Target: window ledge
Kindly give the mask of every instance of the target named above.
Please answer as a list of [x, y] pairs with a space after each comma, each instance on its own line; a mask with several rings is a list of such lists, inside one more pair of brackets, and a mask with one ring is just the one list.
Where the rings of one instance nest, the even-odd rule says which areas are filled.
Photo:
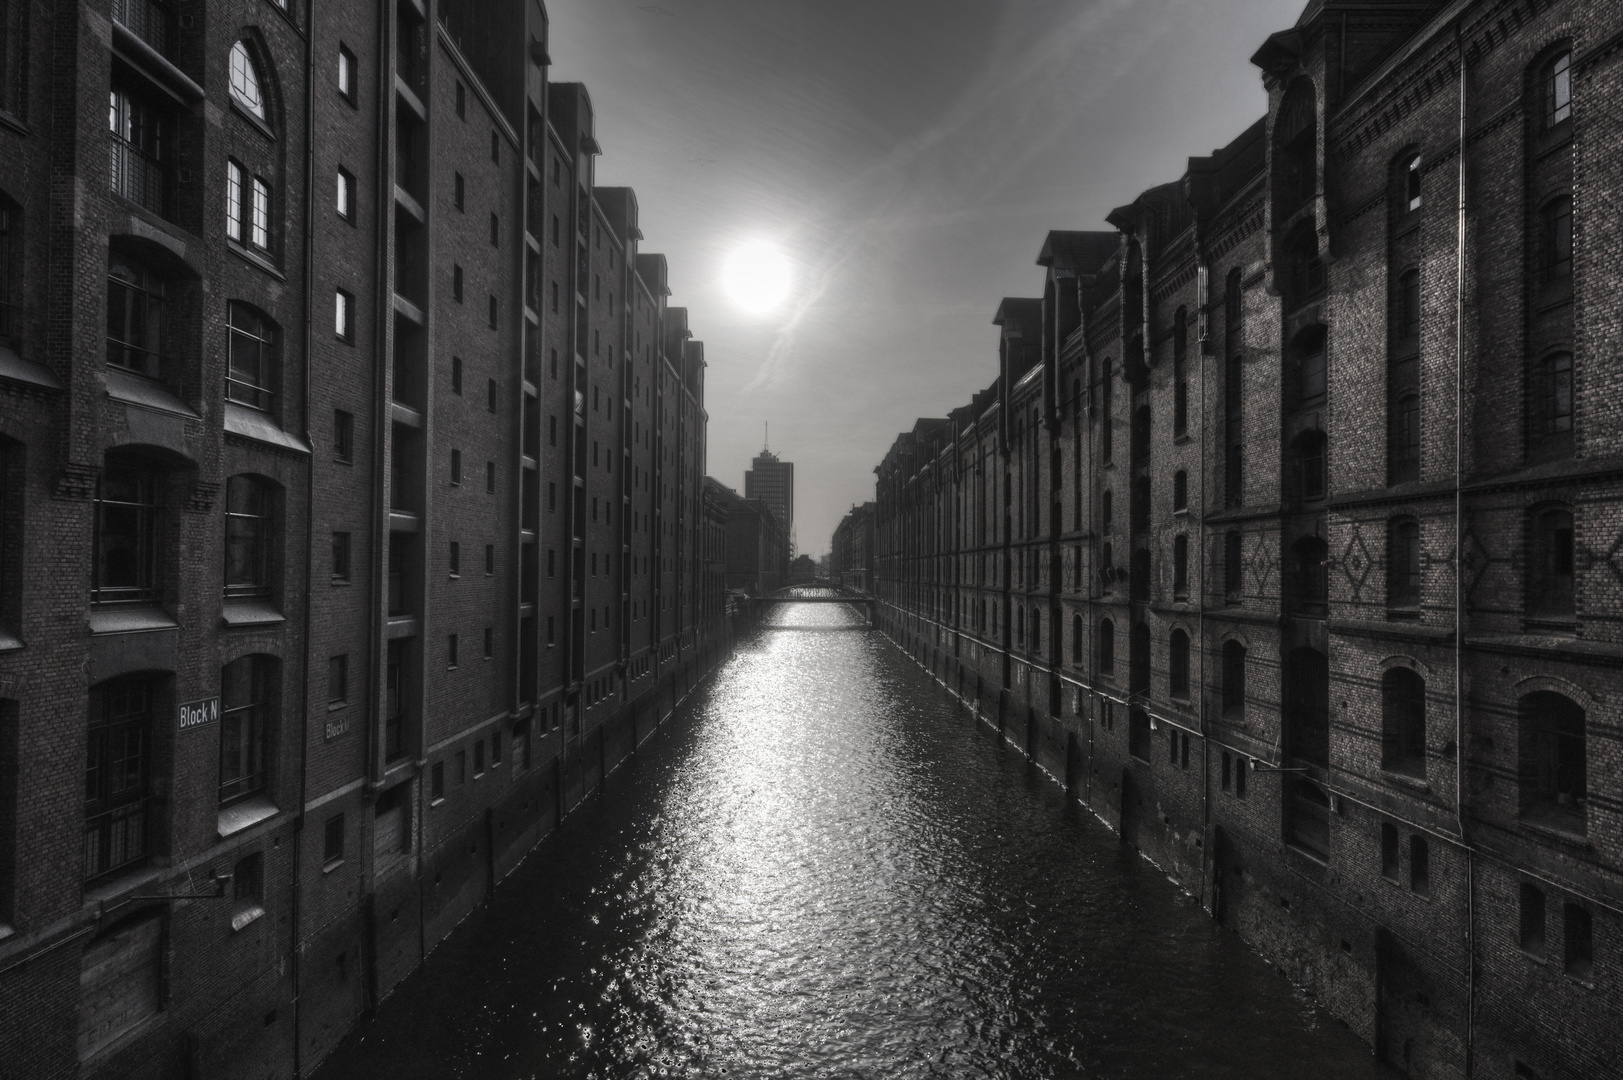
[[266, 914], [265, 909], [259, 905], [254, 906], [234, 913], [231, 922], [231, 927], [234, 932], [240, 931]]
[[286, 621], [284, 615], [267, 601], [255, 601], [227, 600], [222, 607], [222, 623], [227, 626], [252, 626], [278, 624]]
[[1571, 845], [1587, 849], [1592, 847], [1587, 837], [1587, 823], [1583, 815], [1549, 804], [1531, 808], [1520, 816], [1519, 822], [1524, 828]]
[[323, 874], [327, 874], [332, 872], [342, 866], [345, 861], [342, 857], [324, 863], [322, 869]]
[[113, 634], [178, 629], [178, 624], [163, 610], [153, 605], [133, 606], [120, 606], [109, 605], [92, 607], [87, 620], [91, 634]]
[[1411, 789], [1420, 794], [1431, 794], [1432, 789], [1423, 775], [1417, 775], [1413, 772], [1383, 765], [1381, 772], [1382, 779], [1400, 786]]
[[50, 369], [44, 365], [21, 357], [18, 353], [4, 345], [0, 345], [0, 378], [42, 390], [59, 391], [63, 388], [61, 383]]
[[280, 281], [286, 282], [286, 275], [266, 256], [246, 247], [234, 240], [227, 238], [226, 246], [233, 254], [258, 269]]
[[311, 454], [311, 449], [304, 441], [285, 431], [267, 414], [227, 400], [225, 404], [224, 426], [227, 433], [305, 455]]
[[217, 833], [221, 839], [235, 834], [255, 824], [275, 816], [279, 811], [276, 805], [266, 795], [258, 795], [219, 811], [217, 822]]
[[255, 128], [262, 136], [275, 143], [277, 136], [267, 121], [254, 115], [238, 101], [234, 94], [228, 92], [227, 96], [233, 113]]
[[116, 367], [109, 366], [105, 369], [107, 393], [109, 397], [131, 405], [180, 416], [192, 420], [200, 420], [200, 415], [172, 392], [157, 382], [124, 371]]
[[25, 645], [21, 638], [4, 627], [0, 625], [0, 653], [22, 649]]

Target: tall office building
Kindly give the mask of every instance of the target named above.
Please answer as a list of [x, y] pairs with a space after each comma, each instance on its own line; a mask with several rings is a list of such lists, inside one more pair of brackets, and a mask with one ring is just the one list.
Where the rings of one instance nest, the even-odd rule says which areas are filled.
[[760, 499], [770, 507], [777, 516], [785, 536], [792, 538], [794, 511], [794, 463], [782, 461], [768, 449], [764, 449], [752, 462], [752, 469], [745, 472], [745, 498]]

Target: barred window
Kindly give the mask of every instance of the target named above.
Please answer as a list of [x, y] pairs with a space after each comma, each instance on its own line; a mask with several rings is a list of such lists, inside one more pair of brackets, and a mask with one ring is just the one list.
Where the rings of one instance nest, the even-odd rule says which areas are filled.
[[222, 808], [254, 796], [266, 790], [269, 772], [269, 740], [271, 732], [276, 660], [271, 657], [252, 654], [224, 666], [221, 673], [221, 708], [219, 802]]
[[229, 306], [229, 348], [226, 396], [228, 400], [266, 412], [274, 412], [276, 404], [276, 385], [278, 381], [277, 336], [274, 325], [259, 312], [243, 303], [232, 301]]
[[1571, 114], [1571, 53], [1563, 53], [1551, 61], [1546, 69], [1544, 78], [1545, 116], [1546, 127], [1552, 127], [1569, 119]]
[[267, 597], [270, 593], [271, 576], [270, 571], [273, 519], [273, 497], [269, 483], [250, 476], [240, 475], [229, 478], [227, 485], [225, 555], [225, 595], [230, 598]]
[[232, 100], [250, 114], [261, 120], [267, 120], [266, 105], [259, 74], [246, 42], [239, 40], [233, 44], [229, 56], [229, 87]]

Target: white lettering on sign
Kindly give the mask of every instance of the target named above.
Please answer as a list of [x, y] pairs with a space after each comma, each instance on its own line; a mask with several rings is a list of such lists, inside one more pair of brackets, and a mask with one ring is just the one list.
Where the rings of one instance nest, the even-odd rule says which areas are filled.
[[220, 719], [220, 702], [218, 697], [180, 704], [178, 708], [179, 730], [186, 730], [216, 722]]

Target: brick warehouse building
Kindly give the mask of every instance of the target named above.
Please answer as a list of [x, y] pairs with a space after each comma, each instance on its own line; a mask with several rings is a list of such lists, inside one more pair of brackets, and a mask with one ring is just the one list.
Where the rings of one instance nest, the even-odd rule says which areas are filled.
[[303, 1074], [653, 728], [726, 648], [721, 512], [705, 506], [704, 356], [682, 309], [669, 306], [664, 258], [643, 252], [633, 192], [593, 186], [593, 109], [582, 86], [548, 83], [547, 19], [539, 0], [311, 4], [293, 0], [95, 0], [5, 5], [0, 55], [0, 1072], [8, 1076], [289, 1076]]
[[1083, 801], [1409, 1076], [1507, 1078], [1623, 1075], [1623, 642], [1620, 327], [1623, 11], [1586, 0], [1373, 4], [1320, 0], [1258, 50], [1269, 113], [1232, 143], [1109, 214], [1109, 232], [1052, 232], [1041, 247], [1042, 296], [1000, 304], [997, 378], [966, 405], [899, 436], [876, 471], [876, 579], [885, 631]]

